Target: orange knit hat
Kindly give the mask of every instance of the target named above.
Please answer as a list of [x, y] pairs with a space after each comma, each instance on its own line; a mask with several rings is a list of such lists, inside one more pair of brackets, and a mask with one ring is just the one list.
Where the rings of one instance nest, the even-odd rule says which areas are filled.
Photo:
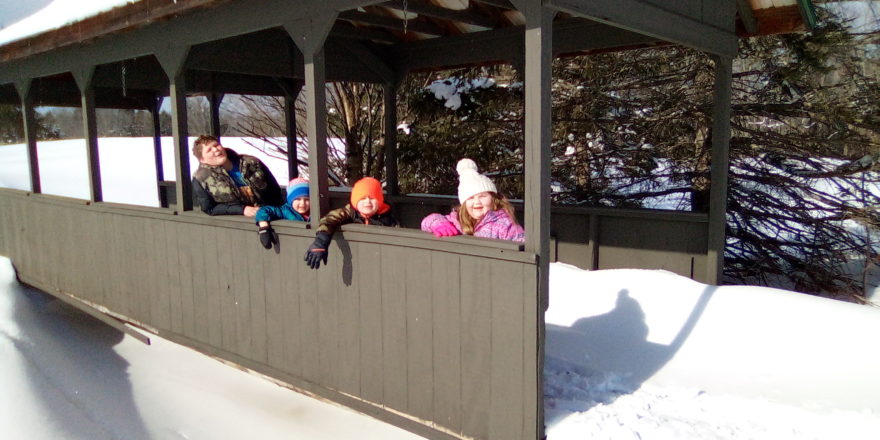
[[352, 206], [356, 207], [357, 203], [365, 197], [369, 196], [377, 200], [380, 206], [378, 213], [383, 213], [389, 210], [391, 207], [384, 203], [384, 196], [382, 190], [381, 182], [374, 178], [370, 177], [364, 177], [355, 183], [352, 189], [350, 201]]

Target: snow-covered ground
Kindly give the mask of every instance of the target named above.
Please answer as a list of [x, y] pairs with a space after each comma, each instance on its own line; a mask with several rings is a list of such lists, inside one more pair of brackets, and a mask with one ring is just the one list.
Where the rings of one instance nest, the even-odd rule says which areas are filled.
[[749, 286], [710, 286], [664, 271], [625, 269], [588, 272], [560, 263], [551, 264], [550, 307], [545, 316], [547, 325], [545, 379], [546, 417], [550, 439], [877, 439], [880, 432], [880, 353], [870, 342], [880, 329], [880, 309], [774, 289]]
[[0, 391], [0, 438], [7, 440], [115, 439], [136, 440], [159, 439], [345, 439], [402, 440], [420, 437], [337, 405], [316, 400], [155, 336], [149, 346], [41, 292], [17, 284], [9, 258], [0, 257]]
[[[880, 428], [880, 352], [872, 345], [880, 331], [880, 309], [772, 289], [742, 286], [710, 287], [664, 271], [616, 270], [587, 272], [562, 264], [552, 264], [544, 380], [547, 429], [550, 440], [599, 439], [876, 439]], [[18, 285], [8, 259], [0, 258], [0, 389], [6, 395], [0, 408], [0, 439], [115, 438], [197, 439], [274, 438], [388, 439], [417, 437], [344, 409], [308, 397], [154, 336], [152, 347], [144, 345], [44, 295]], [[156, 205], [151, 138], [117, 139], [99, 139], [105, 197], [109, 201]], [[41, 142], [38, 148], [44, 192], [84, 198], [88, 195], [83, 142], [75, 141]], [[0, 146], [0, 186], [28, 189], [23, 145]], [[286, 162], [267, 155], [238, 138], [223, 138], [224, 145], [262, 158], [283, 183], [286, 179]], [[165, 178], [174, 179], [170, 141], [165, 140]]]
[[[545, 370], [545, 407], [550, 440], [661, 439], [874, 440], [880, 429], [880, 352], [868, 343], [880, 330], [880, 310], [766, 288], [706, 286], [664, 271], [615, 270], [588, 272], [555, 262], [551, 269], [551, 307], [547, 314], [547, 352]], [[288, 439], [406, 439], [419, 437], [340, 407], [313, 399], [153, 335], [150, 347], [38, 291], [17, 284], [10, 260], [0, 257], [0, 387], [5, 395], [0, 408], [0, 439]]]

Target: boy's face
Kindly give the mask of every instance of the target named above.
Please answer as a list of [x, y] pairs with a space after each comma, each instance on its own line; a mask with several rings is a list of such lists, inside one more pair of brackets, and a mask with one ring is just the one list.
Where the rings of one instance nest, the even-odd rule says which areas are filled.
[[310, 210], [310, 201], [309, 197], [299, 197], [295, 199], [291, 202], [292, 209], [297, 212], [304, 215], [309, 214]]
[[358, 201], [355, 207], [358, 212], [363, 216], [368, 218], [375, 214], [379, 210], [379, 205], [378, 200], [369, 196], [366, 196], [359, 201]]
[[228, 159], [224, 147], [216, 141], [209, 141], [203, 145], [201, 155], [200, 162], [210, 166], [222, 166]]

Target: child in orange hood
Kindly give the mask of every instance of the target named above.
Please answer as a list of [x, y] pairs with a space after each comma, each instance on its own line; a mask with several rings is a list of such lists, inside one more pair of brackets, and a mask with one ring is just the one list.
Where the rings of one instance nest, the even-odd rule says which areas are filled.
[[333, 210], [323, 217], [317, 230], [315, 241], [310, 245], [304, 257], [307, 265], [314, 269], [319, 268], [322, 260], [326, 266], [328, 247], [334, 233], [339, 226], [350, 223], [358, 223], [370, 225], [391, 226], [398, 226], [398, 222], [390, 213], [391, 207], [384, 202], [384, 198], [380, 182], [376, 179], [371, 177], [364, 177], [355, 183], [351, 193], [350, 204], [338, 209]]

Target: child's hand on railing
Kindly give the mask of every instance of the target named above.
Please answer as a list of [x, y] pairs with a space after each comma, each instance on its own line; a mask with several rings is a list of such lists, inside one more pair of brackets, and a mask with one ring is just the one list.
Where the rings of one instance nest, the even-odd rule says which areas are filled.
[[432, 228], [432, 233], [437, 237], [443, 237], [450, 236], [459, 235], [460, 233], [453, 223], [446, 221], [447, 222], [442, 222], [436, 225]]

